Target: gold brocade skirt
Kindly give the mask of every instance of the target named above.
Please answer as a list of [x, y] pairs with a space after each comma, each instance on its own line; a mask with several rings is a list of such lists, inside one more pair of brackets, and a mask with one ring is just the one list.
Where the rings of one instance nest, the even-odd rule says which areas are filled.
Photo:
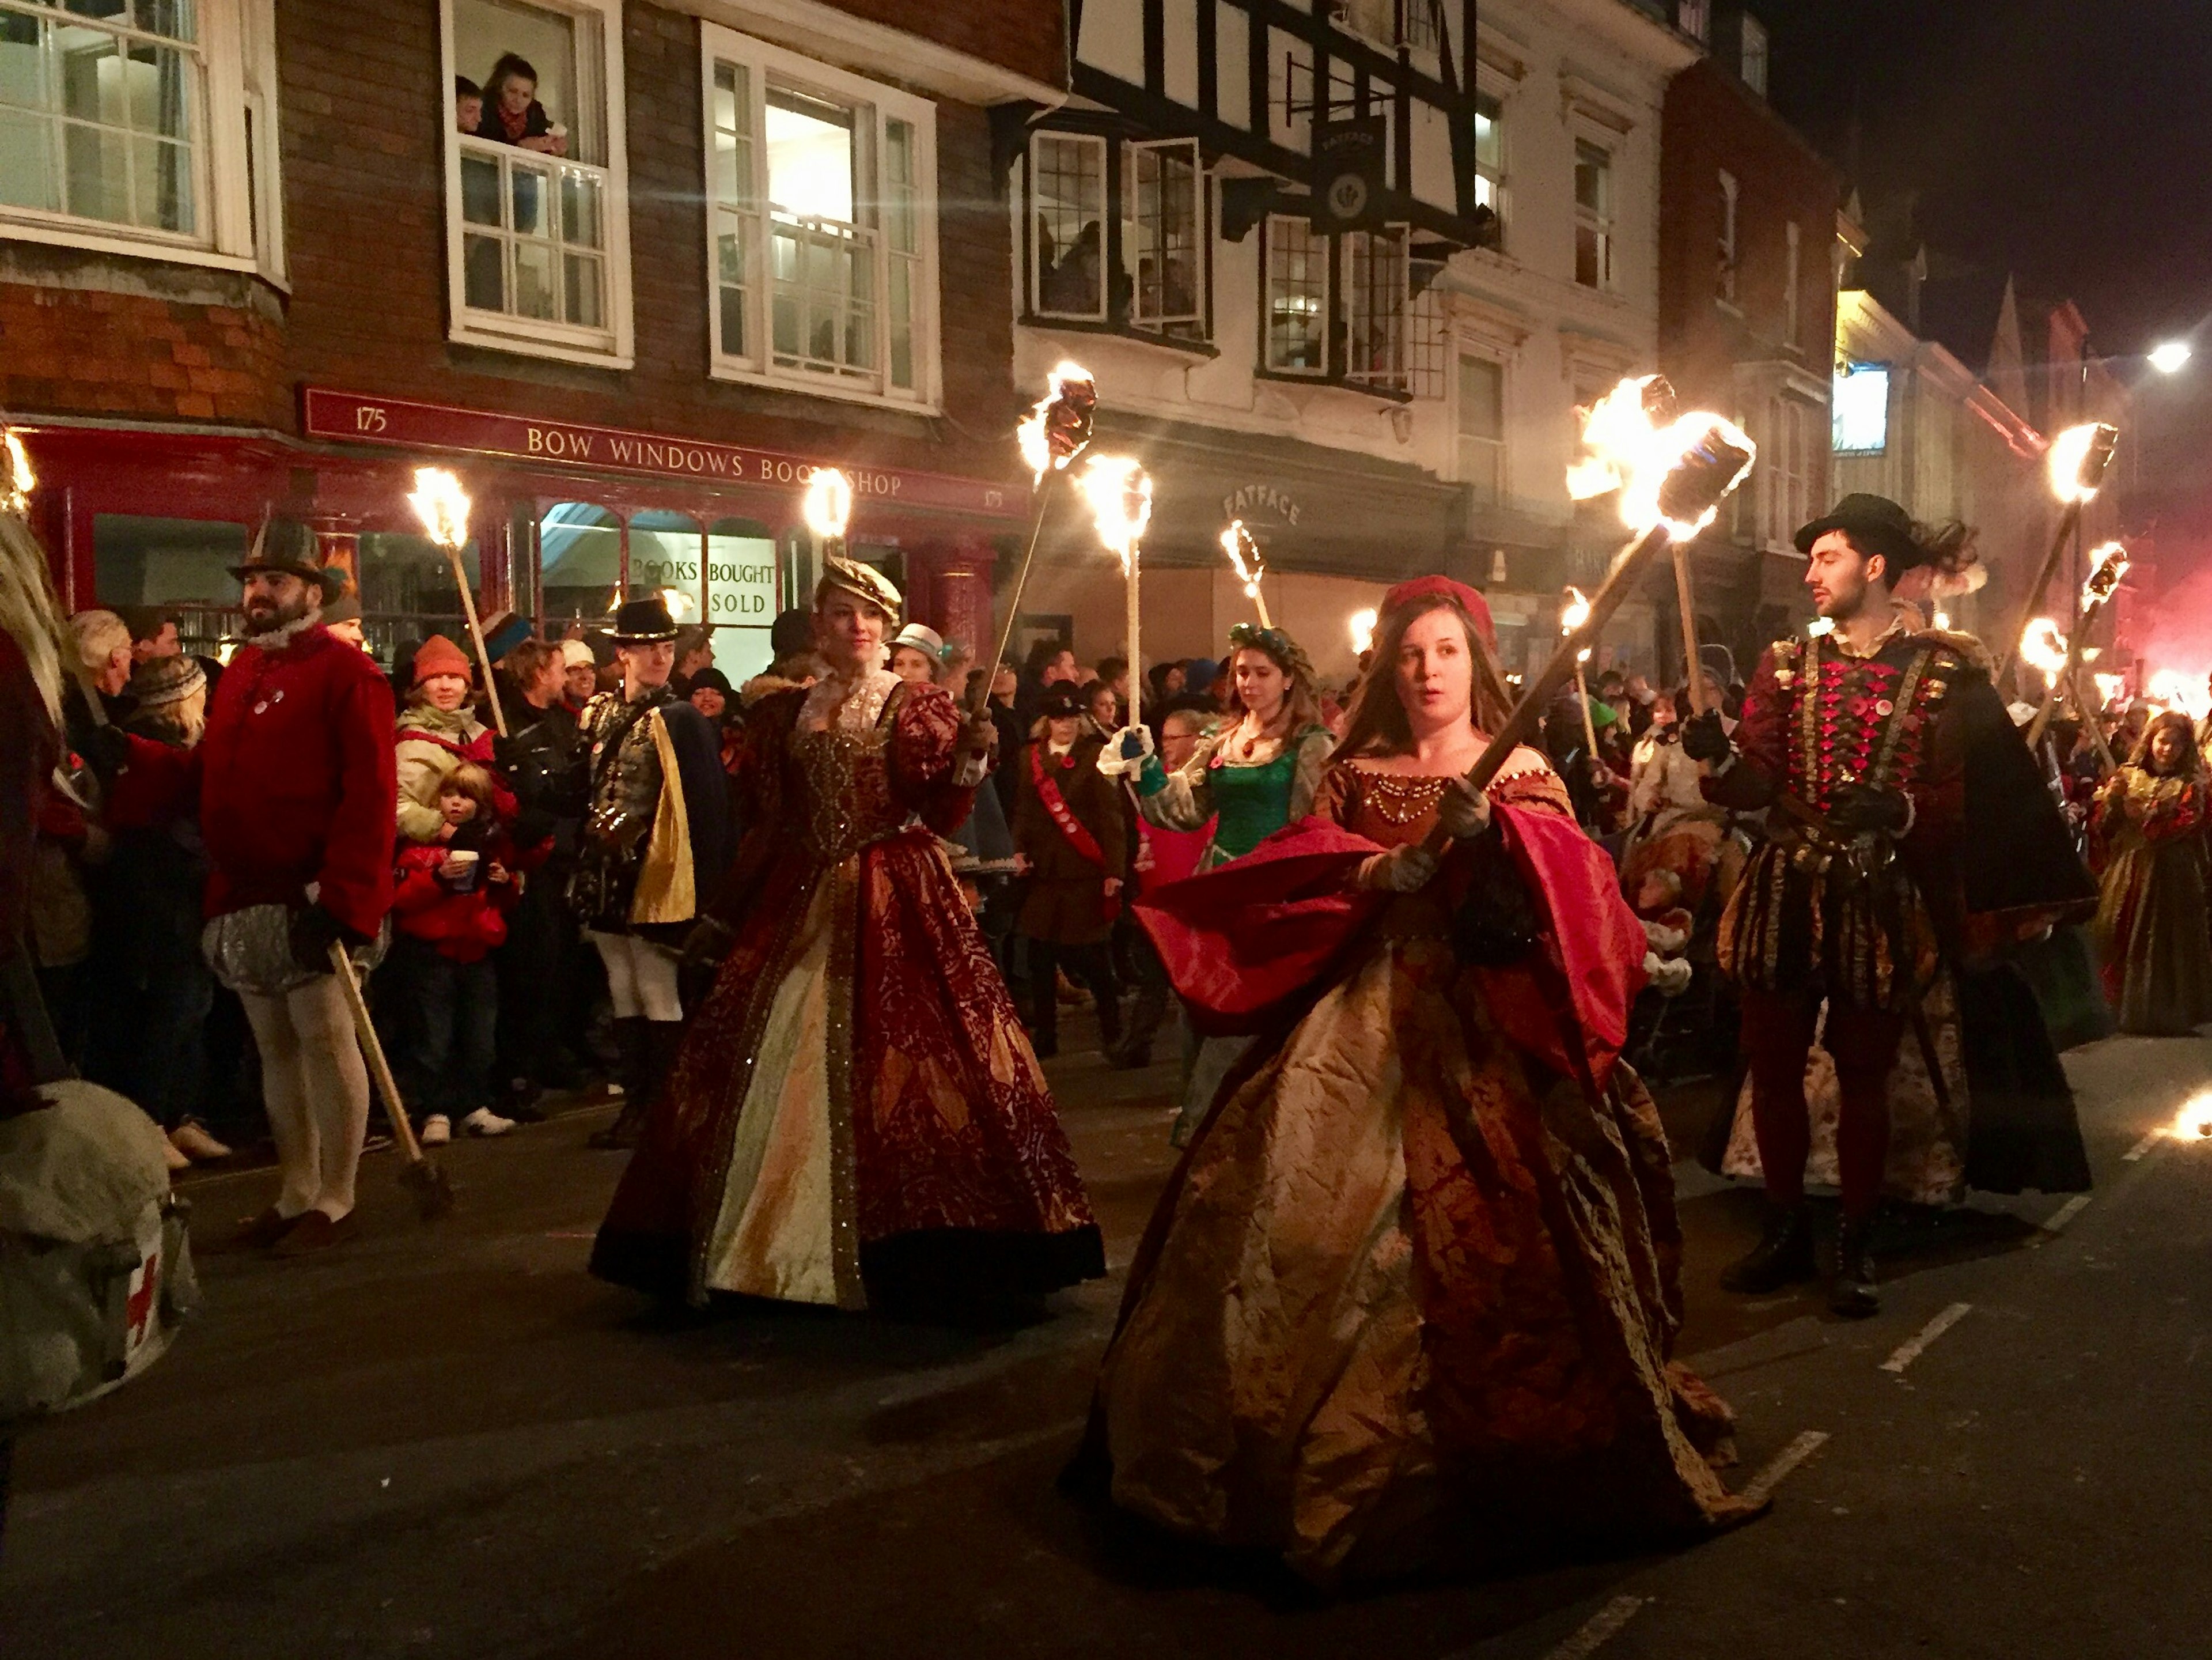
[[1728, 1432], [1728, 1409], [1668, 1359], [1679, 1317], [1679, 1240], [1664, 1135], [1647, 1093], [1628, 1070], [1595, 1106], [1569, 1080], [1535, 1077], [1491, 1025], [1477, 980], [1441, 938], [1383, 927], [1384, 937], [1212, 1115], [1163, 1202], [1102, 1372], [1096, 1420], [1116, 1503], [1174, 1531], [1226, 1546], [1265, 1548], [1322, 1585], [1378, 1578], [1441, 1560], [1480, 1566], [1539, 1538], [1636, 1542], [1691, 1537], [1756, 1511], [1726, 1492], [1692, 1436], [1717, 1450]]

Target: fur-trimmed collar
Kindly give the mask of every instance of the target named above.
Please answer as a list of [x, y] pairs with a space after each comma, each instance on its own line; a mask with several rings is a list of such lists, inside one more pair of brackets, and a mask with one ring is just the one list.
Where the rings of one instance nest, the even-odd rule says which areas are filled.
[[273, 654], [286, 650], [297, 640], [321, 624], [322, 615], [319, 607], [310, 609], [301, 617], [265, 632], [247, 635], [246, 643], [253, 645], [266, 654]]

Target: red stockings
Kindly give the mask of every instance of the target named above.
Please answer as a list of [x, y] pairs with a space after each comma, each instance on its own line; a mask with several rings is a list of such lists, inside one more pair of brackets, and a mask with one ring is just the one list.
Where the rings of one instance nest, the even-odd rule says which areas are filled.
[[[1778, 1204], [1793, 1205], [1802, 1200], [1811, 1137], [1803, 1085], [1807, 1056], [1814, 1040], [1820, 1001], [1818, 994], [1780, 994], [1746, 989], [1741, 994], [1742, 1044], [1752, 1078], [1754, 1128], [1769, 1195]], [[1835, 1063], [1841, 1097], [1837, 1138], [1843, 1213], [1862, 1218], [1871, 1212], [1881, 1193], [1889, 1141], [1887, 1082], [1905, 1029], [1905, 1016], [1896, 1012], [1844, 1007], [1830, 1004], [1824, 1044]]]

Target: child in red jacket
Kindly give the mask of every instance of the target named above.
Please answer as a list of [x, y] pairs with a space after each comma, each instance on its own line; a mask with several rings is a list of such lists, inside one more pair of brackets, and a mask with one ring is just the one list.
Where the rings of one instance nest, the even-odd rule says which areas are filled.
[[490, 953], [507, 939], [506, 912], [517, 898], [521, 873], [512, 841], [496, 817], [497, 784], [485, 768], [464, 762], [440, 781], [435, 800], [441, 823], [431, 841], [399, 842], [393, 910], [396, 931], [387, 971], [403, 1004], [395, 1069], [408, 1101], [423, 1113], [419, 1137], [426, 1145], [447, 1142], [458, 1119], [461, 1129], [481, 1137], [505, 1134], [515, 1122], [490, 1110], [491, 1073], [495, 1051], [498, 986]]

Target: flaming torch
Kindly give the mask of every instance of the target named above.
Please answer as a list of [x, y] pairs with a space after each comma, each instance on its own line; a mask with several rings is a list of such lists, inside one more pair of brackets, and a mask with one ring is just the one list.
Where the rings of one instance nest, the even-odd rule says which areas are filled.
[[823, 558], [845, 556], [847, 531], [854, 505], [854, 493], [848, 477], [836, 468], [817, 468], [809, 480], [801, 501], [802, 517], [811, 533], [817, 539]]
[[[1570, 489], [1589, 496], [1620, 489], [1623, 520], [1638, 535], [1615, 556], [1604, 582], [1589, 601], [1589, 616], [1568, 635], [1546, 666], [1528, 682], [1522, 695], [1468, 775], [1477, 789], [1486, 787], [1516, 748], [1533, 733], [1547, 704], [1573, 676], [1579, 660], [1639, 581], [1658, 550], [1673, 540], [1689, 541], [1717, 517], [1721, 505], [1751, 472], [1756, 446], [1738, 427], [1717, 415], [1698, 411], [1667, 418], [1667, 410], [1646, 404], [1648, 378], [1626, 380], [1591, 411], [1584, 425], [1585, 457], [1570, 469]], [[1438, 830], [1424, 844], [1440, 854], [1449, 839]]]
[[0, 511], [19, 516], [27, 516], [37, 481], [27, 453], [20, 435], [11, 428], [0, 427]]
[[1091, 443], [1097, 403], [1096, 382], [1087, 368], [1065, 360], [1049, 374], [1048, 395], [1033, 406], [1031, 415], [1018, 427], [1017, 440], [1023, 459], [1032, 471], [1034, 493], [1031, 521], [1025, 551], [1009, 594], [994, 653], [969, 702], [970, 714], [981, 711], [998, 665], [1003, 661], [1018, 612], [1019, 604], [1049, 510], [1053, 483]]
[[[2022, 637], [2039, 611], [2067, 544], [2076, 532], [2084, 508], [2096, 497], [2112, 459], [2119, 434], [2116, 427], [2094, 422], [2067, 429], [2052, 440], [2046, 459], [2051, 488], [2063, 510], [2049, 550], [2036, 579], [2024, 599], [2015, 640]], [[2001, 684], [2021, 655], [2017, 648], [2008, 651], [1993, 679]]]
[[1152, 480], [1133, 458], [1091, 456], [1074, 482], [1091, 508], [1101, 543], [1119, 556], [1124, 568], [1127, 597], [1127, 647], [1133, 725], [1137, 720], [1137, 690], [1142, 684], [1142, 662], [1139, 642], [1139, 545], [1150, 516], [1152, 497]]
[[1219, 539], [1247, 597], [1254, 602], [1262, 629], [1273, 628], [1261, 587], [1266, 571], [1258, 544], [1241, 519], [1236, 519], [1221, 532]]
[[1355, 657], [1364, 657], [1372, 648], [1375, 632], [1378, 624], [1379, 614], [1376, 608], [1369, 607], [1353, 613], [1348, 620], [1348, 629]]
[[[1577, 654], [1574, 673], [1577, 698], [1586, 739], [1586, 755], [1594, 761], [1596, 757], [1596, 739], [1584, 668], [1591, 652], [1586, 646]], [[1560, 616], [1561, 634], [1570, 637], [1588, 621], [1590, 611], [1589, 600], [1571, 585], [1565, 589], [1566, 601]]]
[[2122, 544], [2112, 541], [2094, 550], [2097, 561], [2081, 590], [2078, 607], [2079, 615], [2058, 673], [2051, 678], [2043, 702], [2027, 736], [2031, 751], [2039, 747], [2066, 689], [2075, 684], [2083, 660], [2083, 648], [2092, 628], [2114, 596], [2130, 566], [2127, 553]]
[[407, 497], [428, 539], [445, 551], [459, 591], [465, 617], [480, 668], [484, 691], [498, 734], [508, 735], [473, 593], [462, 564], [461, 551], [468, 539], [471, 502], [454, 473], [442, 468], [423, 467], [415, 470], [416, 489]]

